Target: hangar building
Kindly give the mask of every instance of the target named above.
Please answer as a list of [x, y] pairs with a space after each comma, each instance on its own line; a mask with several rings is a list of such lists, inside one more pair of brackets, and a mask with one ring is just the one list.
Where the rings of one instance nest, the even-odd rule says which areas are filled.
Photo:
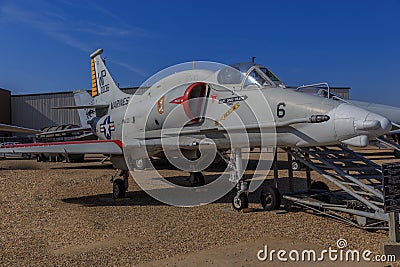
[[[75, 125], [80, 125], [78, 113], [76, 110], [68, 109], [53, 109], [54, 107], [71, 106], [75, 106], [73, 91], [67, 92], [48, 93], [36, 94], [11, 95], [11, 124], [14, 125], [35, 129], [40, 129], [47, 127], [72, 124]], [[124, 88], [123, 91], [127, 93], [134, 93], [137, 88]]]
[[[0, 88], [0, 123], [7, 124], [11, 124], [11, 92], [7, 90], [3, 89]], [[0, 136], [5, 136], [5, 133], [0, 132]]]
[[[52, 109], [53, 107], [70, 106], [75, 105], [73, 94], [73, 91], [52, 93], [31, 94], [17, 95], [11, 95], [10, 91], [4, 89], [0, 89], [0, 123], [10, 124], [35, 129], [40, 129], [47, 127], [72, 124], [75, 125], [80, 125], [78, 114], [76, 110], [68, 110], [64, 109], [60, 110], [56, 109]], [[349, 87], [331, 87], [331, 91], [345, 99], [349, 99]], [[138, 88], [123, 88], [123, 92], [134, 94]]]

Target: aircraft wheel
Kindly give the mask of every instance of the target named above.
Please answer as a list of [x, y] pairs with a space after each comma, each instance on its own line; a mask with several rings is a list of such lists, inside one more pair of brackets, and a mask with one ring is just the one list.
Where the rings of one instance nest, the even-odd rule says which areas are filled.
[[[316, 181], [311, 184], [311, 190], [314, 190], [325, 191], [329, 192], [330, 190], [327, 184], [321, 181]], [[316, 199], [326, 203], [330, 203], [330, 196], [328, 195], [321, 195], [323, 196], [319, 196], [315, 197]]]
[[146, 163], [145, 159], [141, 158], [140, 159], [136, 159], [135, 162], [135, 168], [138, 170], [144, 170], [146, 167]]
[[235, 210], [240, 211], [240, 210], [248, 208], [248, 198], [246, 194], [247, 193], [242, 193], [239, 195], [235, 195], [232, 201], [232, 206]]
[[396, 158], [400, 158], [400, 151], [396, 150], [395, 149], [393, 153], [395, 157]]
[[291, 167], [293, 171], [300, 171], [302, 168], [303, 167], [301, 162], [298, 160], [293, 160], [291, 165], [292, 165]]
[[46, 162], [47, 160], [46, 156], [43, 154], [38, 154], [37, 157], [37, 162]]
[[125, 192], [126, 190], [124, 181], [122, 179], [118, 179], [113, 182], [113, 197], [114, 199], [123, 198], [125, 196]]
[[281, 204], [281, 196], [279, 190], [274, 187], [266, 187], [261, 190], [260, 199], [261, 204], [264, 210], [269, 211], [274, 210], [279, 208]]
[[193, 172], [189, 175], [194, 176], [190, 179], [192, 182], [192, 187], [204, 186], [205, 184], [205, 180], [204, 175], [200, 172]]

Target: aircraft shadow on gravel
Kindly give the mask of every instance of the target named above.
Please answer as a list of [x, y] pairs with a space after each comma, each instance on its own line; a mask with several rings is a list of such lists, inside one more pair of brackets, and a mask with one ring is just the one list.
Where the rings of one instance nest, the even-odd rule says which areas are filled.
[[[141, 189], [140, 191], [127, 191], [125, 197], [120, 199], [114, 200], [111, 193], [103, 194], [90, 195], [78, 197], [61, 199], [66, 203], [79, 205], [88, 207], [111, 206], [169, 206], [153, 198]], [[249, 202], [259, 204], [259, 196], [261, 188], [267, 186], [273, 186], [273, 179], [266, 179], [263, 183], [255, 192], [249, 196]], [[219, 199], [212, 203], [219, 203], [230, 204], [233, 196], [235, 195], [235, 189], [232, 190]], [[293, 180], [296, 189], [304, 189], [306, 185], [306, 180], [303, 178], [294, 177]], [[283, 177], [279, 179], [280, 190], [285, 191], [289, 182], [288, 183], [289, 178]], [[176, 180], [181, 182], [179, 184], [183, 186], [185, 177], [181, 176], [169, 177], [168, 180], [172, 182]], [[209, 183], [216, 178], [216, 175], [205, 175], [206, 184]], [[172, 189], [162, 189], [164, 194], [168, 194], [168, 190]]]

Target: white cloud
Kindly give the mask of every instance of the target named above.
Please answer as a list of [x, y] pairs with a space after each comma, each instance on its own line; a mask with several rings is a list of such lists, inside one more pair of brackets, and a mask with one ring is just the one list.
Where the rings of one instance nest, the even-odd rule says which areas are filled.
[[[92, 2], [87, 2], [83, 1], [77, 2], [73, 2], [72, 7], [76, 9], [80, 9], [86, 12], [91, 12], [95, 9], [110, 19], [101, 21], [111, 21], [109, 25], [104, 25], [97, 21], [91, 21], [86, 18], [82, 19], [75, 19], [72, 14], [67, 13], [61, 8], [67, 6], [71, 7], [71, 2], [67, 1], [60, 1], [58, 6], [55, 6], [53, 1], [35, 1], [32, 7], [20, 4], [16, 1], [10, 1], [0, 4], [0, 24], [13, 24], [22, 25], [28, 27], [45, 34], [54, 39], [64, 44], [77, 49], [86, 53], [92, 52], [93, 48], [99, 46], [99, 39], [107, 37], [100, 46], [105, 45], [105, 42], [118, 39], [124, 42], [130, 37], [140, 38], [147, 38], [149, 35], [146, 30], [138, 27], [131, 27], [123, 22], [121, 19], [110, 11]], [[124, 67], [141, 76], [148, 76], [143, 70], [130, 64], [117, 61], [113, 61], [114, 63]]]

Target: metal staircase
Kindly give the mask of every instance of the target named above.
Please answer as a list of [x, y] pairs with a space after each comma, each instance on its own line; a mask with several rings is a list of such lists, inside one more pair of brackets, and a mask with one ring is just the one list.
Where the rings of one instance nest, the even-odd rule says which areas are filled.
[[381, 137], [376, 138], [377, 141], [382, 144], [386, 147], [393, 149], [395, 151], [394, 153], [396, 157], [400, 157], [400, 145], [397, 143], [389, 139], [384, 136], [379, 136]]
[[[337, 189], [328, 191], [321, 191], [314, 194], [312, 189], [304, 193], [284, 194], [284, 198], [295, 203], [308, 207], [353, 224], [355, 220], [358, 225], [367, 228], [371, 228], [388, 221], [388, 217], [383, 208], [382, 175], [381, 166], [342, 145], [335, 146], [304, 148], [298, 148], [294, 150], [287, 148], [284, 149], [287, 153], [299, 161], [308, 168], [317, 172], [330, 182], [334, 184]], [[330, 197], [324, 198], [325, 202], [321, 201], [319, 194]], [[339, 213], [344, 213], [353, 215], [353, 217], [344, 216]]]

